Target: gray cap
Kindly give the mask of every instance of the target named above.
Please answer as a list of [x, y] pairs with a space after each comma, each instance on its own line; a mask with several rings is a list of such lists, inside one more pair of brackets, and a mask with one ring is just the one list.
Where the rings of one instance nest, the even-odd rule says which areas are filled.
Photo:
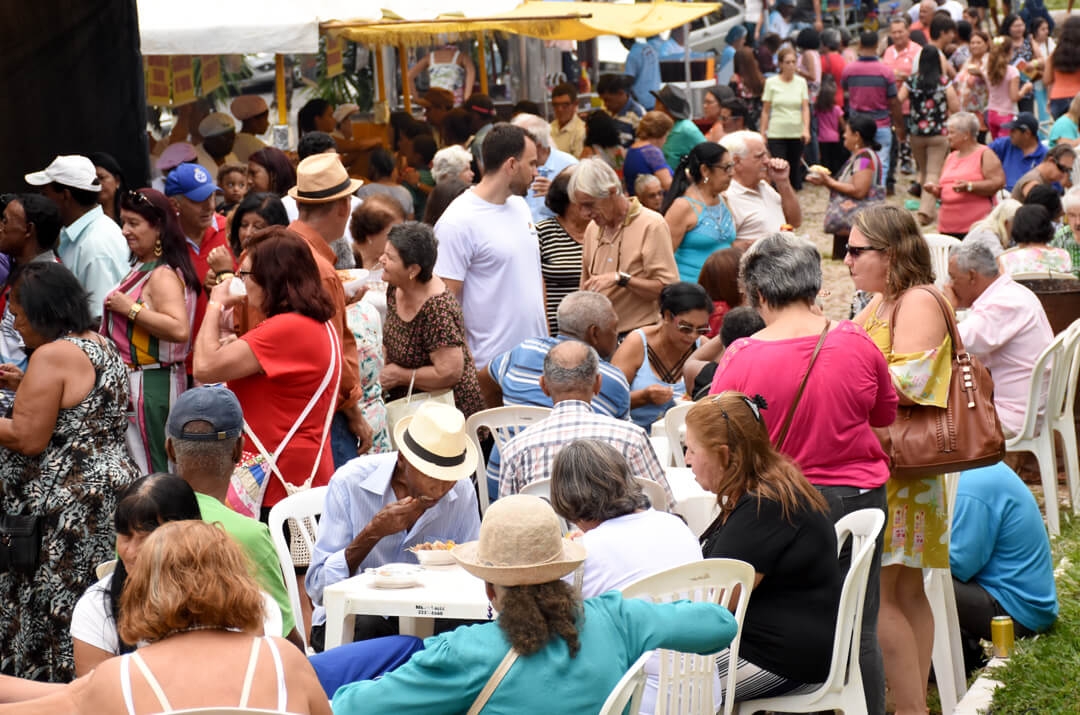
[[[177, 439], [200, 441], [218, 441], [238, 438], [243, 432], [243, 413], [239, 401], [233, 392], [224, 386], [200, 386], [186, 391], [180, 395], [170, 411], [167, 422], [167, 436]], [[191, 433], [184, 430], [188, 422], [201, 421], [208, 422], [212, 428], [211, 432], [201, 433]]]

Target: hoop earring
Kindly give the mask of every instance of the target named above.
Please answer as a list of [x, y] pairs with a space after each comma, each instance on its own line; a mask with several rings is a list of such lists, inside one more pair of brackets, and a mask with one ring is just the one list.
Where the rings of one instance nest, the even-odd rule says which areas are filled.
[[155, 242], [154, 251], [154, 256], [159, 258], [162, 254], [162, 244], [160, 238]]

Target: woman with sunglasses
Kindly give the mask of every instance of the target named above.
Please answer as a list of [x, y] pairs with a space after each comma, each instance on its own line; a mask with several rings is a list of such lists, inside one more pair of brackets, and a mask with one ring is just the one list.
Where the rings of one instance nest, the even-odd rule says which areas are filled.
[[[842, 580], [840, 564], [834, 557], [838, 545], [825, 498], [809, 484], [795, 463], [773, 448], [761, 413], [765, 402], [758, 394], [752, 399], [739, 392], [729, 391], [698, 402], [686, 415], [686, 460], [700, 486], [717, 495], [720, 514], [700, 538], [704, 558], [735, 558], [750, 563], [756, 572], [752, 593], [742, 626], [736, 691], [723, 696], [738, 701], [786, 694], [824, 682], [829, 672]], [[721, 682], [726, 682], [728, 653], [718, 654]]]
[[730, 247], [736, 238], [734, 220], [722, 195], [730, 185], [734, 163], [730, 153], [721, 145], [711, 142], [703, 142], [692, 149], [679, 164], [661, 210], [670, 229], [675, 261], [682, 281], [695, 283], [705, 262], [715, 251]]
[[686, 391], [682, 372], [686, 361], [709, 331], [709, 317], [713, 307], [712, 300], [698, 283], [677, 282], [665, 286], [660, 293], [659, 303], [661, 318], [657, 324], [633, 330], [615, 352], [611, 362], [621, 370], [630, 384], [631, 398], [630, 419], [648, 432], [655, 421], [659, 419], [684, 396]]
[[121, 199], [122, 231], [131, 252], [133, 268], [106, 297], [101, 333], [113, 340], [128, 367], [131, 400], [135, 408], [129, 422], [127, 442], [141, 473], [170, 471], [165, 449], [164, 426], [172, 401], [188, 387], [185, 360], [189, 352], [199, 284], [180, 226], [167, 198], [154, 189], [141, 189], [123, 195]]
[[[765, 328], [728, 346], [717, 367], [710, 392], [716, 394], [731, 390], [763, 396], [769, 408], [761, 414], [776, 448], [793, 460], [808, 480], [828, 501], [830, 518], [835, 522], [850, 512], [871, 507], [885, 511], [889, 461], [871, 427], [888, 426], [896, 416], [897, 399], [884, 357], [862, 328], [850, 321], [830, 322], [813, 305], [822, 284], [821, 257], [814, 244], [788, 233], [779, 233], [755, 242], [740, 261], [740, 283], [749, 303], [763, 317]], [[877, 638], [878, 589], [881, 541], [871, 561], [870, 584], [865, 597], [860, 663], [869, 713], [884, 711], [885, 684]], [[846, 570], [850, 553], [841, 555], [841, 570]], [[798, 387], [810, 369], [801, 397]], [[783, 425], [795, 404], [787, 431]], [[820, 351], [812, 358], [820, 340]]]

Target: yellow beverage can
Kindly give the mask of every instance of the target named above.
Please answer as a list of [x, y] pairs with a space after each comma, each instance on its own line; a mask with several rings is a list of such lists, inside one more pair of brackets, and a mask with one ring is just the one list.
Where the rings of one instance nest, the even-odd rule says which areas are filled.
[[1000, 658], [1008, 658], [1013, 650], [1014, 646], [1014, 626], [1011, 617], [1007, 616], [994, 616], [991, 622], [991, 632], [994, 656]]

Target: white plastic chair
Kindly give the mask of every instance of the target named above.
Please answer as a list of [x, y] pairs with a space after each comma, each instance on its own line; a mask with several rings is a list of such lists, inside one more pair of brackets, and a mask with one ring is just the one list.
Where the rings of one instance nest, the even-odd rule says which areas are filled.
[[[949, 568], [929, 568], [924, 570], [924, 590], [933, 613], [934, 631], [932, 660], [943, 713], [951, 713], [966, 691], [966, 677], [955, 596]], [[947, 506], [950, 524], [953, 518], [960, 473], [948, 473], [943, 475], [947, 497]]]
[[930, 250], [932, 265], [935, 277], [935, 285], [941, 289], [948, 281], [948, 270], [949, 252], [952, 246], [958, 245], [962, 242], [954, 237], [942, 234], [928, 233], [923, 236]]
[[1017, 435], [1006, 440], [1005, 444], [1007, 452], [1032, 452], [1037, 458], [1044, 495], [1045, 511], [1049, 534], [1054, 537], [1060, 534], [1060, 528], [1057, 483], [1058, 483], [1053, 429], [1045, 421], [1038, 418], [1038, 409], [1045, 386], [1047, 393], [1047, 415], [1051, 412], [1050, 405], [1063, 401], [1064, 386], [1068, 381], [1070, 365], [1064, 351], [1064, 342], [1068, 331], [1063, 331], [1043, 351], [1036, 360], [1032, 372], [1022, 429]]
[[683, 444], [686, 416], [695, 403], [691, 402], [680, 402], [665, 413], [664, 418], [664, 430], [668, 443], [672, 462], [675, 467], [686, 467]]
[[1073, 514], [1080, 514], [1080, 453], [1078, 449], [1074, 411], [1080, 371], [1080, 318], [1065, 330], [1062, 352], [1062, 361], [1068, 361], [1069, 365], [1067, 373], [1061, 368], [1064, 378], [1060, 385], [1063, 392], [1059, 395], [1051, 395], [1048, 399], [1046, 416], [1051, 428], [1062, 441], [1067, 485]]
[[[550, 503], [551, 499], [550, 494], [551, 478], [533, 480], [522, 488], [519, 493], [538, 497]], [[562, 516], [558, 516], [562, 531], [565, 533], [569, 531], [570, 525]]]
[[659, 511], [669, 511], [668, 497], [662, 486], [658, 483], [652, 480], [641, 477], [634, 477], [635, 481], [640, 485], [643, 491], [648, 498], [654, 510]]
[[625, 711], [633, 715], [638, 713], [646, 680], [645, 665], [653, 653], [651, 651], [643, 654], [630, 667], [613, 689], [599, 711], [599, 715], [622, 715]]
[[[622, 589], [623, 598], [640, 598], [659, 603], [684, 599], [728, 605], [737, 586], [739, 590], [734, 616], [739, 629], [729, 646], [727, 693], [734, 693], [737, 671], [738, 653], [743, 621], [755, 579], [753, 565], [734, 559], [705, 559], [669, 569], [629, 584]], [[714, 682], [717, 672], [716, 655], [704, 656], [660, 649], [659, 685], [657, 690], [656, 715], [683, 713], [698, 715], [714, 712]], [[733, 698], [727, 697], [723, 706], [723, 714], [730, 715], [733, 711]]]
[[[473, 414], [466, 421], [466, 433], [473, 442], [479, 454], [483, 454], [480, 444], [479, 431], [482, 427], [489, 429], [495, 441], [495, 445], [501, 456], [507, 443], [515, 436], [528, 426], [550, 415], [551, 408], [535, 406], [514, 405], [487, 409]], [[475, 474], [481, 514], [485, 513], [490, 501], [488, 489], [486, 460], [480, 459]]]
[[289, 715], [288, 711], [271, 710], [267, 709], [240, 707], [204, 707], [169, 711], [175, 715]]
[[884, 524], [885, 515], [880, 509], [865, 509], [848, 514], [835, 524], [839, 550], [850, 534], [852, 559], [841, 590], [830, 670], [828, 677], [821, 687], [810, 693], [752, 700], [736, 703], [738, 713], [747, 715], [760, 711], [794, 712], [805, 713], [826, 710], [839, 710], [846, 715], [866, 715], [867, 711], [859, 663], [859, 644], [865, 594], [872, 555], [876, 539]]
[[[303, 520], [310, 517], [309, 523], [317, 526], [317, 517], [322, 513], [328, 487], [320, 486], [305, 490], [286, 497], [273, 506], [268, 517], [268, 526], [273, 544], [277, 552], [294, 617], [297, 623], [297, 627], [306, 648], [308, 644], [306, 628], [302, 618], [300, 595], [289, 545], [284, 533], [284, 524], [289, 519]], [[313, 553], [317, 531], [311, 534], [306, 527], [298, 530], [307, 544], [309, 552]]]

